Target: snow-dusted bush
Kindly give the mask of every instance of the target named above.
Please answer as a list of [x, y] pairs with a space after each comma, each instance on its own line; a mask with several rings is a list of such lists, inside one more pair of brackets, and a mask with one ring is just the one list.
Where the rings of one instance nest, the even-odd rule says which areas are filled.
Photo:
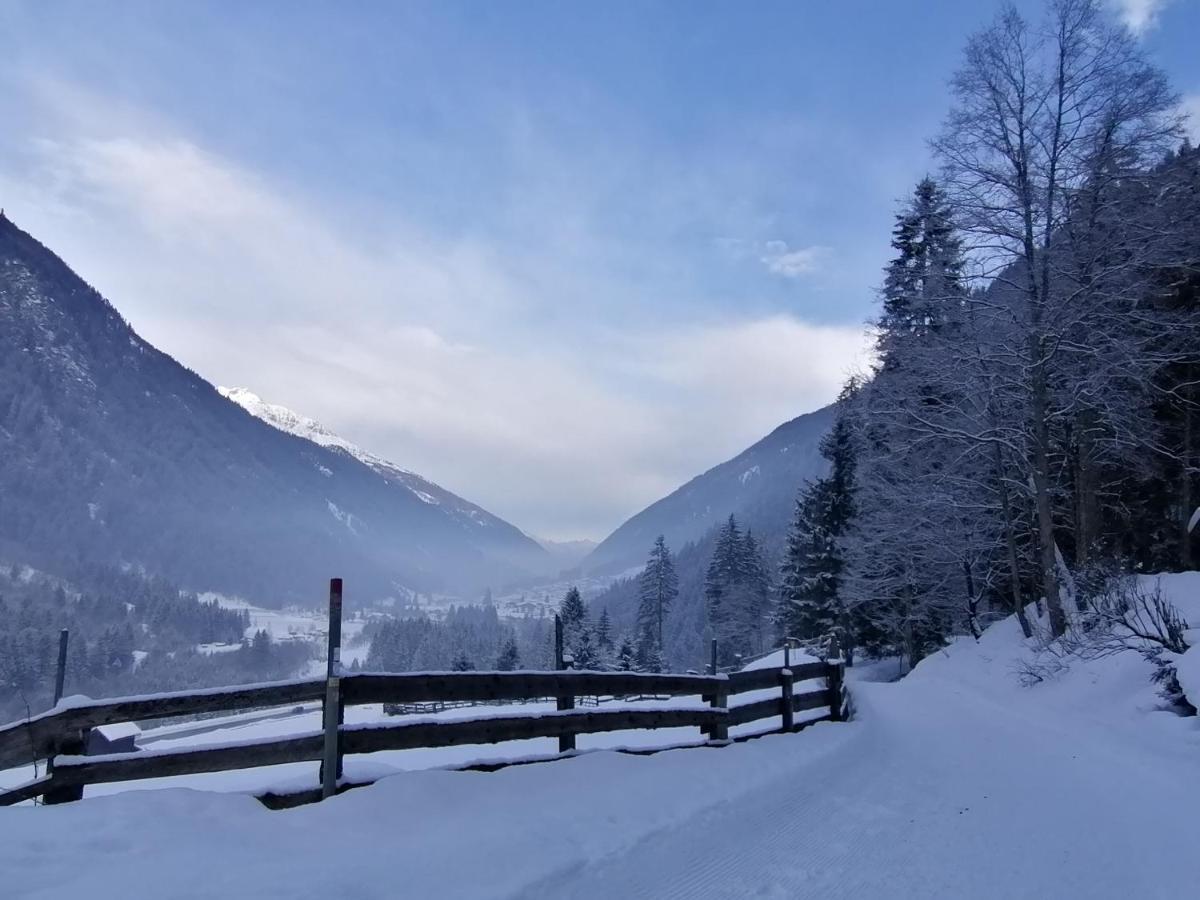
[[1176, 671], [1176, 659], [1189, 649], [1186, 633], [1189, 625], [1180, 612], [1164, 597], [1158, 584], [1149, 589], [1143, 580], [1132, 574], [1094, 573], [1078, 582], [1078, 610], [1071, 618], [1071, 627], [1059, 638], [1045, 641], [1033, 659], [1021, 667], [1021, 681], [1028, 685], [1057, 676], [1075, 660], [1092, 660], [1127, 651], [1139, 652], [1154, 668], [1152, 678], [1167, 701], [1194, 714], [1196, 710], [1181, 688]]

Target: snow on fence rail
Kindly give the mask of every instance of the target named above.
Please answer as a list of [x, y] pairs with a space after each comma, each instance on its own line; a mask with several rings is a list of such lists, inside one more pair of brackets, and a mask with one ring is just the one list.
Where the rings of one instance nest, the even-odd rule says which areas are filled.
[[[561, 751], [573, 749], [575, 735], [636, 729], [698, 727], [713, 742], [727, 741], [729, 727], [767, 718], [782, 717], [782, 730], [794, 730], [794, 712], [830, 707], [828, 715], [806, 721], [841, 720], [844, 712], [841, 663], [814, 662], [796, 666], [719, 675], [646, 674], [625, 672], [551, 671], [366, 674], [65, 704], [38, 716], [0, 728], [0, 770], [47, 758], [49, 774], [0, 794], [0, 805], [8, 805], [41, 795], [48, 804], [81, 799], [84, 785], [203, 773], [326, 759], [333, 746], [339, 774], [343, 754], [492, 743], [558, 736]], [[89, 729], [121, 722], [294, 704], [324, 698], [327, 712], [324, 730], [280, 738], [182, 750], [151, 750], [91, 757], [83, 755]], [[439, 701], [524, 700], [542, 697], [556, 697], [559, 710], [461, 720], [342, 725], [342, 708], [347, 704], [385, 703], [400, 704]], [[624, 696], [700, 697], [703, 704], [664, 705], [660, 708], [575, 709], [578, 696]], [[731, 706], [730, 696], [777, 688], [781, 694]], [[826, 687], [796, 695], [794, 682], [825, 678]]]

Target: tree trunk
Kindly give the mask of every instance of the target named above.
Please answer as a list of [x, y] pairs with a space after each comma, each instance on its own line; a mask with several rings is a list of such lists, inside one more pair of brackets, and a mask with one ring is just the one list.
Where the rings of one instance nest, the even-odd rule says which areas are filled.
[[1075, 436], [1074, 482], [1075, 486], [1075, 557], [1077, 568], [1082, 568], [1088, 564], [1091, 551], [1098, 539], [1099, 513], [1097, 499], [1096, 468], [1093, 456], [1094, 446], [1093, 433], [1096, 422], [1096, 414], [1090, 410], [1084, 410], [1078, 415]]
[[1188, 386], [1184, 391], [1183, 416], [1182, 472], [1180, 491], [1181, 506], [1180, 565], [1183, 570], [1190, 570], [1193, 566], [1193, 555], [1192, 550], [1194, 537], [1189, 531], [1188, 526], [1196, 506], [1196, 498], [1193, 489], [1193, 469], [1196, 465], [1196, 446], [1195, 401], [1196, 397], [1194, 373], [1194, 366], [1188, 365], [1185, 370], [1185, 376]]
[[972, 569], [969, 561], [964, 560], [963, 565], [967, 602], [968, 625], [974, 639], [978, 641], [981, 635], [977, 615], [978, 600], [975, 591]]
[[1056, 548], [1053, 526], [1053, 513], [1050, 494], [1048, 404], [1048, 393], [1041, 340], [1035, 335], [1030, 337], [1032, 426], [1033, 448], [1033, 468], [1032, 475], [1038, 524], [1039, 562], [1052, 635], [1057, 638], [1066, 632], [1067, 622], [1062, 606], [1056, 568]]
[[1006, 548], [1010, 573], [1010, 584], [1013, 608], [1025, 638], [1031, 638], [1033, 633], [1026, 613], [1021, 592], [1018, 557], [1014, 524], [1010, 498], [1002, 469], [1002, 458], [999, 444], [993, 443], [993, 456], [1004, 522]]

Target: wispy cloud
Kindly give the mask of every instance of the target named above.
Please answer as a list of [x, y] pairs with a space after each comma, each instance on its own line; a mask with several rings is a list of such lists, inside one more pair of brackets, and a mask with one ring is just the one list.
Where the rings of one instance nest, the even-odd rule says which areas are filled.
[[1133, 34], [1140, 36], [1155, 26], [1159, 16], [1171, 0], [1110, 0], [1110, 4], [1115, 10], [1118, 16], [1125, 25]]
[[830, 248], [818, 245], [792, 249], [784, 241], [774, 240], [766, 243], [763, 254], [760, 259], [771, 273], [787, 278], [798, 278], [818, 272], [831, 252]]
[[1180, 110], [1186, 117], [1185, 128], [1193, 145], [1200, 145], [1200, 93], [1193, 93], [1185, 95], [1181, 100]]

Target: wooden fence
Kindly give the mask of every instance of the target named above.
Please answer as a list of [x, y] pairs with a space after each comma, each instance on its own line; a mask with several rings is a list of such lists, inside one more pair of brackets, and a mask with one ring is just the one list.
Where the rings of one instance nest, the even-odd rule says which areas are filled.
[[[775, 668], [720, 675], [647, 674], [627, 672], [553, 671], [356, 674], [318, 679], [104, 700], [62, 707], [0, 728], [0, 770], [48, 760], [48, 774], [0, 794], [0, 806], [42, 796], [48, 804], [81, 799], [84, 785], [166, 777], [310, 761], [333, 762], [339, 775], [344, 754], [495, 743], [536, 738], [559, 738], [559, 752], [574, 750], [576, 735], [637, 729], [699, 727], [709, 743], [726, 742], [730, 727], [779, 716], [785, 731], [795, 730], [795, 712], [829, 708], [825, 715], [803, 722], [844, 719], [843, 673], [841, 663], [809, 662], [789, 669]], [[95, 757], [83, 756], [89, 729], [117, 723], [296, 704], [316, 700], [325, 700], [324, 729], [293, 736], [182, 750], [149, 750]], [[452, 720], [343, 724], [344, 705], [484, 701], [526, 701], [532, 698], [555, 698], [557, 710]], [[667, 700], [654, 707], [575, 708], [578, 697], [698, 697], [705, 702], [679, 705]], [[778, 694], [731, 705], [730, 698], [767, 689]], [[821, 688], [796, 694], [793, 684], [816, 679], [826, 681]], [[330, 769], [323, 778], [324, 796], [332, 793], [335, 779]]]

